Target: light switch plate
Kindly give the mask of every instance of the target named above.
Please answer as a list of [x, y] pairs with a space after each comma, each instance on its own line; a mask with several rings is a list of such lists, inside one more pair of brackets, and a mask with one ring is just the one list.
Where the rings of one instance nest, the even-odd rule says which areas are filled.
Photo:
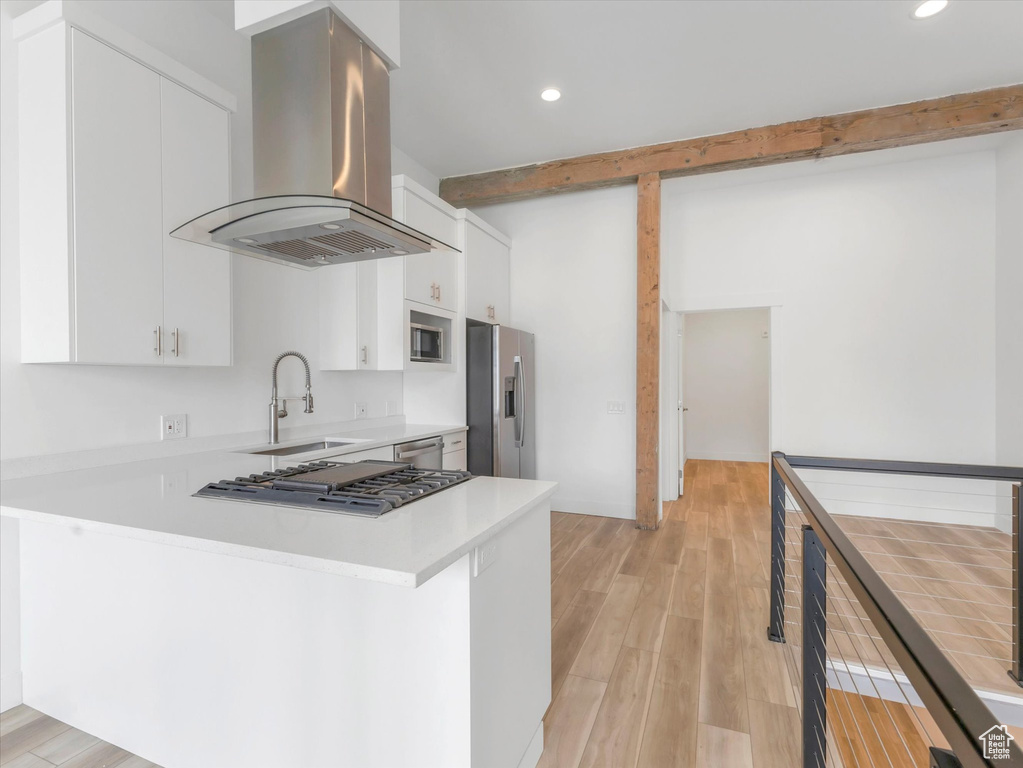
[[607, 413], [614, 415], [625, 415], [625, 401], [609, 400], [607, 403]]

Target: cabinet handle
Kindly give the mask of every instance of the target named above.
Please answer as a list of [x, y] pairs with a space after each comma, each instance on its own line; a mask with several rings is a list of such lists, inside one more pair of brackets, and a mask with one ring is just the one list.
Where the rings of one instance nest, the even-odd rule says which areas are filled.
[[154, 351], [158, 357], [162, 355], [162, 339], [161, 326], [157, 326], [154, 330]]
[[490, 319], [494, 319], [495, 317], [495, 309], [494, 305], [489, 305], [487, 306], [488, 312], [488, 318]]
[[180, 334], [178, 328], [174, 328], [172, 332], [172, 352], [175, 357], [178, 357], [180, 354]]
[[364, 364], [368, 364], [368, 346], [361, 346], [361, 362]]
[[437, 301], [440, 302], [441, 300], [441, 286], [439, 283], [437, 286]]

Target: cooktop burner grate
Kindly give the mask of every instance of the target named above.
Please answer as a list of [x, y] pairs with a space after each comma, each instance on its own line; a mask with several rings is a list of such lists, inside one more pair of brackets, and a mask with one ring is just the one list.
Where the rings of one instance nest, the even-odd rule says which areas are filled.
[[350, 463], [318, 461], [291, 467], [209, 484], [197, 492], [195, 496], [302, 508], [377, 517], [401, 506], [472, 478], [468, 471], [421, 469], [402, 462], [369, 461]]

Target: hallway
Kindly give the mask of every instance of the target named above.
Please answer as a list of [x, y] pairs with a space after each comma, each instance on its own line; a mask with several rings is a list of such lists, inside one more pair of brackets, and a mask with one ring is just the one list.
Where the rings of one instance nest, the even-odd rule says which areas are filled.
[[552, 704], [545, 721], [545, 750], [540, 766], [566, 768], [601, 766], [724, 766], [740, 768], [790, 768], [800, 762], [799, 718], [782, 647], [767, 641], [769, 521], [767, 464], [693, 461], [686, 464], [686, 494], [665, 509], [661, 527], [656, 533], [636, 530], [632, 521], [558, 513], [552, 514]]

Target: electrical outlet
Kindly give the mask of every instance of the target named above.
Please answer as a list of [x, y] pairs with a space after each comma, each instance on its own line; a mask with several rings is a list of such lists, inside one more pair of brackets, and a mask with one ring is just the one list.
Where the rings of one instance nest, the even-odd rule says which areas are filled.
[[355, 418], [366, 418], [368, 414], [368, 408], [366, 402], [355, 402]]
[[173, 414], [161, 416], [161, 440], [176, 439], [187, 437], [187, 414]]
[[474, 576], [477, 576], [493, 564], [497, 558], [497, 546], [496, 541], [491, 540], [476, 548], [475, 551], [475, 565]]
[[625, 401], [608, 400], [607, 403], [607, 413], [615, 415], [625, 415]]
[[398, 415], [398, 407], [396, 401], [387, 400], [385, 406], [385, 415], [387, 416]]

